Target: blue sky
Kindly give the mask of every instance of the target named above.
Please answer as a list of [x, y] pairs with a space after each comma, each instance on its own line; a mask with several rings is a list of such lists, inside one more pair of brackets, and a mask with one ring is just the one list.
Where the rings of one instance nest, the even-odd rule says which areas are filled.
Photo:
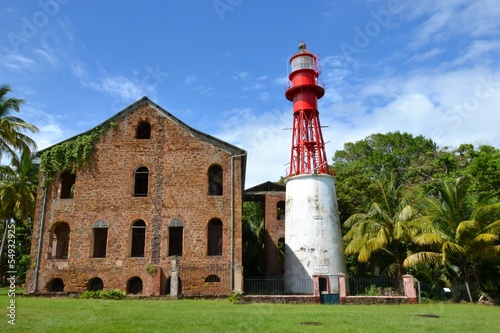
[[149, 1], [46, 0], [34, 1], [3, 0], [0, 5], [0, 82], [11, 85], [13, 96], [27, 100], [19, 116], [40, 128], [40, 133], [34, 136], [41, 149], [91, 128], [145, 95], [188, 125], [249, 151], [246, 188], [268, 180], [275, 181], [285, 175], [290, 154], [291, 134], [292, 106], [284, 96], [288, 72], [288, 59], [296, 52], [299, 41], [304, 40], [311, 51], [319, 56], [326, 93], [319, 103], [321, 121], [329, 158], [347, 142], [354, 142], [374, 133], [385, 133], [397, 130], [431, 138], [441, 146], [455, 147], [462, 143], [489, 144], [499, 147], [500, 100], [500, 7], [495, 0], [412, 1], [408, 0], [298, 1], [275, 2], [259, 0]]

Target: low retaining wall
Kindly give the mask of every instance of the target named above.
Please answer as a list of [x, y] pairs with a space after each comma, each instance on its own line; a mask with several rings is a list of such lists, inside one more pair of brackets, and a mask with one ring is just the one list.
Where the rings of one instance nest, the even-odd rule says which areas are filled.
[[407, 296], [347, 296], [343, 304], [350, 305], [362, 305], [383, 304], [406, 304], [410, 303]]
[[279, 303], [284, 304], [282, 303], [293, 304], [313, 304], [317, 302], [315, 297], [312, 295], [246, 295], [242, 297], [242, 303], [274, 303], [278, 304]]

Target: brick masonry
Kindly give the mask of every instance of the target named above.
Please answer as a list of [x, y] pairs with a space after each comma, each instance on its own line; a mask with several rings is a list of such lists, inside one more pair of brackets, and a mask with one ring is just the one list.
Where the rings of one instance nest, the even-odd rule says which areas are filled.
[[[45, 199], [43, 188], [38, 188], [35, 223], [33, 232], [31, 256], [34, 264], [38, 255], [37, 250], [41, 225], [43, 225], [40, 258], [37, 273], [35, 263], [27, 274], [26, 293], [48, 292], [52, 280], [59, 277], [64, 283], [64, 292], [85, 292], [89, 280], [98, 277], [104, 282], [104, 290], [116, 289], [126, 290], [128, 279], [139, 276], [143, 283], [142, 295], [163, 295], [169, 288], [166, 284], [171, 272], [171, 259], [168, 255], [168, 223], [176, 218], [183, 222], [183, 254], [178, 258], [179, 272], [185, 267], [198, 267], [200, 271], [183, 276], [188, 279], [182, 282], [182, 292], [188, 294], [229, 294], [232, 289], [241, 290], [242, 282], [242, 239], [241, 220], [246, 156], [243, 150], [190, 128], [157, 105], [147, 99], [143, 98], [111, 118], [118, 125], [108, 130], [95, 145], [94, 153], [88, 163], [77, 170], [73, 199], [60, 199], [61, 185], [57, 175], [47, 189]], [[53, 259], [51, 255], [51, 234], [57, 222], [66, 222], [70, 229], [68, 258]], [[213, 218], [221, 219], [222, 223], [222, 255], [207, 256], [207, 224]], [[108, 223], [107, 249], [105, 258], [93, 258], [93, 223], [101, 219]], [[144, 257], [131, 257], [131, 226], [138, 218], [145, 221], [146, 229]], [[223, 171], [223, 195], [208, 195], [208, 170], [213, 165], [219, 165]], [[134, 171], [140, 166], [145, 166], [149, 169], [148, 195], [144, 197], [134, 197]], [[136, 139], [136, 128], [142, 121], [151, 124], [151, 139]], [[214, 272], [219, 272], [221, 282], [205, 282], [206, 275]], [[35, 287], [35, 273], [39, 279]]]

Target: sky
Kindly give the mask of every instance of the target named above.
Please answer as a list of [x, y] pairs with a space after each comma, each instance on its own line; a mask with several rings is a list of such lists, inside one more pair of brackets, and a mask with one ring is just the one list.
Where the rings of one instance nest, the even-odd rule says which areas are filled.
[[39, 128], [40, 132], [32, 136], [42, 149], [90, 129], [145, 96], [190, 126], [246, 150], [248, 154], [246, 188], [268, 181], [278, 181], [287, 171], [291, 151], [292, 104], [284, 96], [289, 74], [289, 58], [298, 51], [298, 44], [303, 40], [310, 51], [318, 56], [326, 94], [319, 102], [319, 114], [329, 159], [348, 142], [356, 142], [372, 134], [398, 131], [429, 137], [441, 147], [457, 147], [463, 143], [500, 145], [500, 7], [497, 0], [426, 0], [278, 1], [250, 0], [162, 1], [40, 0], [36, 1], [2, 0], [0, 6], [0, 84], [9, 84], [13, 91], [10, 96], [26, 100], [18, 116]]

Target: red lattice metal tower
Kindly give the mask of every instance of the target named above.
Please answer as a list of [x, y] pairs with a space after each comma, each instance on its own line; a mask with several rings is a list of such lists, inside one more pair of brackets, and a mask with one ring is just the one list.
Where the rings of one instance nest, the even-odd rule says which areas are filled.
[[290, 167], [288, 177], [303, 174], [331, 174], [328, 167], [324, 141], [322, 135], [317, 102], [324, 94], [324, 88], [318, 84], [319, 72], [317, 68], [317, 60], [316, 56], [306, 49], [306, 44], [302, 41], [299, 45], [299, 51], [290, 58], [291, 72], [289, 75], [289, 85], [285, 95], [287, 99], [293, 102], [293, 113], [294, 119], [293, 123], [292, 144]]

